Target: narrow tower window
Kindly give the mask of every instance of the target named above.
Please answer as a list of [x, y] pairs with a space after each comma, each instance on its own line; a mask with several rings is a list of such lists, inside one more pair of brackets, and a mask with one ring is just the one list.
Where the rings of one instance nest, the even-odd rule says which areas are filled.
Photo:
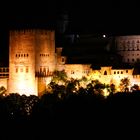
[[29, 71], [28, 67], [26, 67], [26, 73], [30, 72]]
[[16, 74], [18, 72], [18, 68], [16, 68]]
[[106, 72], [105, 70], [104, 75], [107, 75], [107, 71]]

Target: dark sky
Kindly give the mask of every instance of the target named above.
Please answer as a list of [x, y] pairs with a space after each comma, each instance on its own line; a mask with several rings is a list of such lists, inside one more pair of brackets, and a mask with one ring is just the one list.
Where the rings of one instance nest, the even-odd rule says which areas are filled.
[[62, 11], [67, 11], [69, 15], [70, 25], [73, 31], [99, 32], [105, 32], [113, 34], [139, 34], [140, 32], [140, 19], [139, 21], [140, 14], [140, 10], [138, 2], [133, 1], [131, 2], [129, 1], [125, 2], [121, 0], [112, 0], [112, 2], [107, 0], [80, 0], [82, 1], [74, 0], [53, 0], [47, 1], [43, 0], [36, 0], [33, 2], [27, 1], [23, 0], [25, 1], [14, 2], [14, 1], [10, 2], [6, 2], [0, 5], [0, 12], [1, 20], [0, 22], [1, 26], [0, 28], [1, 32], [7, 30], [7, 29], [23, 27], [23, 28], [38, 27], [46, 28], [50, 26], [54, 26], [56, 23], [56, 18], [58, 14]]
[[80, 2], [77, 0], [57, 0], [43, 1], [39, 0], [33, 1], [27, 1], [23, 0], [25, 1], [14, 2], [14, 1], [1, 4], [0, 7], [1, 24], [2, 26], [0, 27], [1, 31], [13, 28], [24, 27], [41, 27], [43, 28], [48, 26], [55, 25], [57, 16], [60, 12], [67, 11], [69, 15], [70, 23], [70, 25], [73, 31], [77, 31], [96, 32], [105, 32], [115, 34], [139, 34], [140, 32], [140, 27], [139, 29], [140, 21], [139, 19], [140, 15], [140, 10], [138, 2], [132, 1], [131, 3], [130, 1], [114, 0], [111, 2], [107, 0], [81, 0]]
[[93, 33], [94, 34], [99, 33], [103, 33], [113, 35], [140, 34], [140, 8], [139, 3], [135, 1], [129, 2], [131, 1], [113, 0], [111, 2], [107, 0], [81, 0], [83, 1], [75, 0], [55, 0], [45, 1], [39, 0], [29, 1], [23, 0], [25, 1], [20, 1], [16, 2], [12, 1], [7, 1], [1, 2], [0, 7], [0, 18], [1, 16], [0, 25], [0, 53], [8, 46], [8, 30], [16, 28], [50, 28], [55, 27], [57, 17], [61, 12], [66, 11], [69, 15], [70, 27], [73, 32]]

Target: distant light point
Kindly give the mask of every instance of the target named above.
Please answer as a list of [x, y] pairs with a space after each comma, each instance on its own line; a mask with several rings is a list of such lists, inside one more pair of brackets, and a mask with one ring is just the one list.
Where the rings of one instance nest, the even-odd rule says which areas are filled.
[[107, 36], [104, 34], [103, 37], [104, 38]]

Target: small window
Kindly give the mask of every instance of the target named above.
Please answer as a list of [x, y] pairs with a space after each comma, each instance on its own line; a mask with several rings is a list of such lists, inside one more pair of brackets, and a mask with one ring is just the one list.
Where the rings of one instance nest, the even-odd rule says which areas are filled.
[[116, 71], [114, 71], [114, 74], [116, 74]]
[[46, 72], [46, 68], [44, 68], [43, 71]]
[[65, 60], [63, 56], [62, 58], [62, 62], [66, 61]]
[[119, 71], [116, 73], [119, 74]]
[[26, 73], [30, 72], [29, 71], [28, 67], [26, 67]]
[[21, 57], [23, 57], [23, 54], [21, 54]]
[[20, 53], [19, 56], [20, 58]]
[[105, 70], [104, 75], [107, 75], [107, 71], [106, 72]]
[[128, 70], [126, 70], [126, 73], [128, 73]]
[[24, 56], [25, 58], [25, 53]]
[[71, 71], [71, 74], [74, 74], [74, 71]]
[[132, 62], [134, 62], [134, 59], [132, 59]]
[[27, 53], [27, 58], [29, 56]]
[[40, 68], [40, 72], [42, 72], [42, 68]]
[[16, 53], [16, 58], [18, 56]]
[[18, 68], [16, 68], [16, 74], [18, 72]]
[[123, 71], [121, 71], [121, 74], [123, 74]]
[[129, 62], [129, 59], [127, 59], [127, 62]]

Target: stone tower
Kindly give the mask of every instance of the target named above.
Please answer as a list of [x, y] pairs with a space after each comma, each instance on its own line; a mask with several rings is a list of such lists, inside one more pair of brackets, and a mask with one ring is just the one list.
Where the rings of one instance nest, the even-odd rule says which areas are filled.
[[32, 31], [25, 30], [27, 31], [21, 30], [23, 31], [11, 31], [10, 33], [10, 37], [9, 56], [9, 85], [8, 90], [9, 88], [9, 93], [16, 93], [28, 95], [29, 94], [37, 95], [37, 91], [35, 75], [35, 33]]
[[9, 93], [16, 93], [28, 95], [34, 94], [32, 95], [38, 95], [40, 89], [38, 88], [40, 87], [44, 84], [45, 87], [45, 81], [41, 79], [47, 77], [47, 76], [52, 74], [56, 67], [56, 61], [55, 46], [54, 31], [38, 30], [21, 30], [19, 31], [11, 31], [10, 34], [9, 58], [9, 85], [8, 87]]
[[37, 83], [37, 87], [38, 95], [40, 96], [45, 92], [48, 78], [50, 78], [50, 77], [55, 69], [56, 69], [56, 62], [55, 45], [55, 36], [54, 31], [40, 30], [36, 30], [35, 41], [35, 49], [36, 53], [35, 60], [35, 67]]

